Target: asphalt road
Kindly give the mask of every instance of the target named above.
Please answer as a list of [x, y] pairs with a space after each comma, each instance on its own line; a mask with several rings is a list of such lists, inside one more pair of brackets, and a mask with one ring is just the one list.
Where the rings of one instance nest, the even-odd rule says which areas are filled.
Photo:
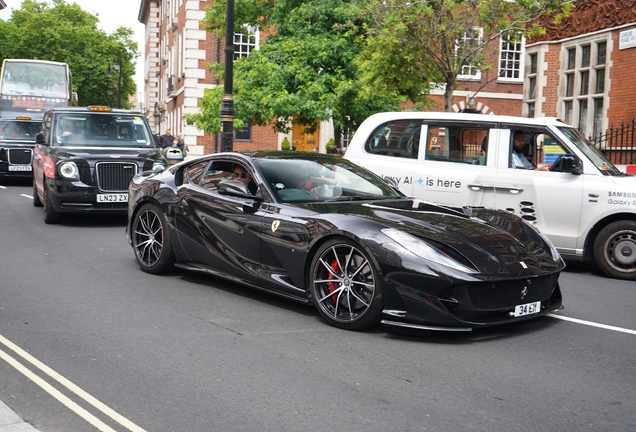
[[405, 335], [379, 328], [363, 332], [348, 332], [328, 326], [314, 309], [214, 278], [180, 272], [162, 278], [140, 272], [124, 236], [125, 219], [116, 217], [68, 217], [61, 225], [44, 225], [41, 208], [32, 207], [30, 184], [13, 183], [0, 187], [0, 400], [41, 432], [110, 431], [440, 431], [636, 431], [636, 283], [607, 279], [591, 268], [570, 266], [561, 278], [565, 309], [554, 315], [504, 327], [466, 333], [441, 333], [430, 337]]

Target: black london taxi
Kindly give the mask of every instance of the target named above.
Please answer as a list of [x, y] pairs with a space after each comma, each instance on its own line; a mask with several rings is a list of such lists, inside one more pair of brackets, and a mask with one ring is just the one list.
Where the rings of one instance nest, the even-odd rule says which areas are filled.
[[148, 124], [142, 113], [128, 110], [114, 109], [102, 106], [56, 108], [46, 111], [42, 122], [43, 132], [37, 134], [33, 164], [33, 205], [44, 209], [44, 221], [48, 224], [59, 223], [63, 213], [127, 213], [128, 183], [139, 172], [164, 169], [169, 165], [157, 147]]
[[0, 179], [11, 178], [20, 178], [29, 179], [32, 175], [32, 161], [33, 151], [35, 144], [35, 136], [41, 129], [41, 115], [39, 120], [34, 118], [16, 113], [3, 112], [0, 116]]

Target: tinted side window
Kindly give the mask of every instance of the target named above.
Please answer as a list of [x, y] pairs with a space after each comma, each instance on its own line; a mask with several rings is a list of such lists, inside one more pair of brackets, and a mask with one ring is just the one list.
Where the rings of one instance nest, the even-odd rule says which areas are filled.
[[187, 178], [189, 183], [194, 184], [199, 184], [202, 175], [208, 163], [207, 160], [203, 162], [197, 163], [192, 165], [187, 168]]
[[432, 160], [448, 162], [481, 165], [485, 165], [485, 157], [487, 153], [487, 145], [488, 129], [479, 127], [468, 127], [464, 125], [438, 125], [431, 123], [428, 129], [429, 132], [425, 157], [426, 160]]
[[365, 144], [365, 151], [369, 153], [374, 154], [405, 158], [417, 159], [418, 155], [422, 121], [420, 120], [396, 120], [380, 125], [371, 135]]

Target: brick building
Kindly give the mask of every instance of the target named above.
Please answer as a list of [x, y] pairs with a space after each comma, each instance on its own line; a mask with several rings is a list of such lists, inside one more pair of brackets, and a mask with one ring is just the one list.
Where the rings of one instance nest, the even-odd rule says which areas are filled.
[[[207, 64], [224, 61], [224, 53], [225, 41], [216, 34], [206, 32], [200, 22], [205, 16], [205, 7], [212, 1], [198, 0], [141, 0], [138, 18], [145, 26], [145, 46], [142, 51], [144, 64], [144, 81], [145, 86], [143, 106], [154, 133], [163, 134], [169, 128], [173, 135], [183, 134], [191, 155], [200, 155], [219, 151], [221, 147], [221, 135], [208, 135], [194, 126], [188, 125], [182, 120], [183, 113], [196, 113], [199, 109], [199, 101], [203, 97], [204, 89], [222, 85], [207, 68]], [[277, 149], [282, 138], [268, 127], [248, 127], [234, 133], [234, 150], [261, 149]], [[249, 54], [250, 50], [258, 46], [258, 33], [247, 39], [237, 36], [235, 40], [235, 57]]]

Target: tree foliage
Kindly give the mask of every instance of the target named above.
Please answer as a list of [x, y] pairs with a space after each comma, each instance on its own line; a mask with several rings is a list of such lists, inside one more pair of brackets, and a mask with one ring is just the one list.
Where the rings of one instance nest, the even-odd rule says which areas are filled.
[[[33, 0], [24, 0], [21, 9], [14, 9], [9, 20], [0, 20], [0, 60], [7, 58], [48, 60], [68, 63], [73, 77], [73, 89], [77, 92], [80, 105], [104, 105], [117, 106], [117, 90], [118, 72], [111, 66], [115, 64], [121, 64], [121, 107], [128, 107], [128, 97], [136, 92], [136, 86], [132, 77], [135, 72], [135, 59], [139, 56], [137, 44], [133, 39], [133, 30], [121, 26], [110, 35], [97, 28], [98, 17], [82, 9], [75, 3], [69, 4], [62, 0], [53, 0], [53, 5]], [[110, 63], [112, 72], [111, 77], [106, 76]]]
[[[568, 14], [573, 6], [570, 0], [360, 0], [360, 13], [368, 18], [366, 45], [357, 59], [357, 64], [360, 68], [365, 91], [370, 94], [381, 88], [404, 95], [417, 104], [424, 104], [432, 86], [437, 85], [445, 89], [445, 111], [451, 111], [452, 97], [458, 78], [465, 66], [472, 66], [482, 71], [494, 68], [486, 59], [498, 49], [500, 36], [511, 36], [518, 40], [523, 36], [539, 35], [545, 30], [535, 21], [541, 16], [553, 16], [556, 21]], [[483, 29], [483, 38], [475, 37], [477, 28]]]
[[[245, 32], [245, 24], [271, 30], [261, 49], [253, 51], [249, 56], [235, 61], [233, 78], [234, 86], [233, 95], [237, 119], [257, 125], [271, 125], [275, 131], [288, 132], [293, 124], [305, 125], [307, 133], [314, 130], [315, 122], [332, 119], [339, 140], [340, 131], [354, 129], [363, 119], [376, 112], [398, 108], [405, 99], [397, 94], [384, 91], [373, 94], [362, 94], [358, 68], [354, 61], [364, 43], [364, 20], [359, 17], [359, 11], [351, 0], [237, 0], [235, 10], [235, 32]], [[208, 8], [205, 20], [208, 30], [224, 31], [225, 19], [225, 2], [214, 2], [214, 6]], [[200, 123], [212, 123], [219, 114], [210, 112], [211, 118], [201, 112], [189, 118]], [[220, 98], [220, 93], [207, 93], [202, 104], [211, 106], [205, 99], [212, 96]], [[217, 72], [221, 69], [216, 65]]]

